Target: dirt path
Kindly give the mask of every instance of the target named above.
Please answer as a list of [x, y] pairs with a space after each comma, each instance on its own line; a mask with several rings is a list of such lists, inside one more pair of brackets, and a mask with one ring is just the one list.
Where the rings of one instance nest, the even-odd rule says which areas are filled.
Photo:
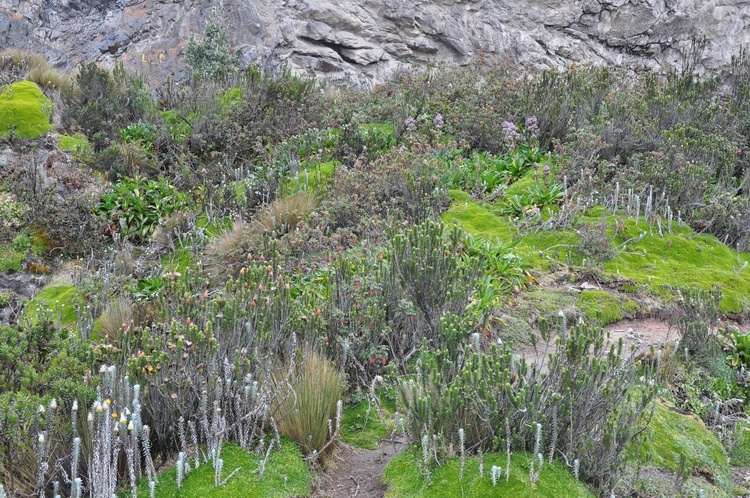
[[340, 443], [335, 453], [329, 460], [329, 467], [319, 476], [320, 480], [314, 489], [311, 496], [315, 498], [383, 498], [385, 493], [385, 488], [381, 483], [381, 479], [384, 468], [391, 459], [405, 448], [401, 441], [383, 441], [380, 447], [375, 450], [364, 450]]
[[[632, 345], [637, 351], [645, 350], [652, 345], [662, 345], [680, 338], [676, 327], [670, 325], [667, 321], [654, 318], [646, 318], [644, 319], [627, 319], [609, 325], [604, 328], [609, 334], [609, 343], [616, 343], [622, 338], [625, 351], [629, 351]], [[530, 346], [525, 346], [518, 351], [527, 361], [545, 364], [550, 354], [554, 353], [556, 348], [553, 340], [546, 350], [543, 344], [537, 345], [537, 352]], [[747, 325], [742, 326], [733, 322], [733, 325], [737, 326], [744, 332], [750, 331]]]

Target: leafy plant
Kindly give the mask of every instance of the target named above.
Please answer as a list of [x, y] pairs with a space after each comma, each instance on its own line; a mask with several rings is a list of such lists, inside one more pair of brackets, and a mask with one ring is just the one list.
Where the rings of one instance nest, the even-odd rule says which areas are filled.
[[737, 368], [750, 366], [750, 334], [743, 334], [737, 329], [722, 330], [719, 333], [727, 342], [725, 349], [728, 353], [726, 360], [731, 366]]
[[134, 178], [124, 178], [114, 186], [114, 191], [102, 197], [95, 211], [98, 216], [109, 223], [111, 231], [120, 233], [124, 237], [128, 237], [137, 242], [145, 242], [150, 236], [161, 221], [175, 211], [184, 208], [187, 202], [186, 194], [178, 192], [166, 179], [150, 180], [138, 176]]

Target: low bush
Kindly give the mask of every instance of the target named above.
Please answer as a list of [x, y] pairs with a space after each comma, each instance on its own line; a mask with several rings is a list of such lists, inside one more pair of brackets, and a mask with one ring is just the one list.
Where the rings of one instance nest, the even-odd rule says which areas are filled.
[[[487, 354], [472, 351], [467, 340], [458, 343], [463, 355], [453, 356], [439, 350], [421, 355], [413, 376], [400, 382], [400, 401], [404, 409], [411, 440], [424, 446], [426, 439], [439, 460], [463, 447], [472, 452], [523, 450], [551, 461], [560, 453], [566, 462], [579, 461], [581, 478], [603, 493], [612, 490], [626, 461], [626, 449], [648, 422], [647, 414], [655, 392], [653, 378], [645, 385], [641, 384], [639, 366], [632, 356], [627, 356], [621, 344], [606, 350], [602, 328], [577, 326], [558, 339], [558, 348], [551, 356], [544, 375], [537, 367], [527, 367], [525, 360], [513, 354], [507, 346], [495, 347]], [[431, 456], [419, 464], [429, 473], [432, 462]], [[549, 328], [540, 322], [544, 337], [548, 337]]]
[[99, 152], [111, 145], [117, 138], [119, 130], [131, 123], [144, 119], [153, 108], [153, 98], [143, 78], [126, 72], [121, 64], [116, 65], [112, 73], [105, 69], [100, 68], [93, 62], [79, 66], [74, 85], [64, 88], [62, 95], [65, 104], [62, 119], [64, 125], [69, 128], [75, 123], [88, 138], [95, 152]]

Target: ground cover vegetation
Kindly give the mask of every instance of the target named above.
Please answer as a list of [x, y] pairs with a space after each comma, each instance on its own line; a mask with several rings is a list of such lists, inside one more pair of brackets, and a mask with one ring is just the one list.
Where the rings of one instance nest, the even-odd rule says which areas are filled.
[[[0, 358], [7, 367], [0, 374], [0, 496], [217, 496], [251, 488], [261, 497], [309, 494], [312, 471], [324, 468], [338, 441], [374, 448], [382, 438], [400, 438], [409, 448], [386, 469], [390, 497], [508, 493], [518, 496], [732, 496], [731, 463], [747, 460], [748, 338], [726, 320], [746, 320], [750, 309], [750, 113], [749, 59], [740, 52], [729, 76], [697, 78], [690, 64], [661, 78], [596, 67], [528, 74], [508, 65], [404, 71], [368, 91], [321, 85], [283, 70], [273, 73], [236, 66], [214, 17], [203, 38], [193, 39], [186, 55], [192, 77], [183, 84], [151, 89], [140, 76], [83, 63], [74, 75], [42, 85], [28, 68], [50, 69], [33, 53], [0, 54], [4, 100], [32, 90], [39, 137], [27, 135], [19, 124], [0, 125], [3, 143], [13, 151], [12, 160], [0, 163], [0, 248], [0, 271], [56, 275], [54, 281], [29, 302], [8, 294], [0, 304], [24, 310], [0, 329]], [[603, 325], [629, 317], [670, 316], [678, 333], [673, 341], [638, 349], [608, 341]]]

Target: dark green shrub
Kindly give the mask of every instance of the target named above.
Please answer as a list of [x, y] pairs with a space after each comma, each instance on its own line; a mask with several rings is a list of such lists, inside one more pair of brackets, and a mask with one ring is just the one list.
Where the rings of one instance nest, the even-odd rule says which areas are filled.
[[232, 53], [229, 37], [229, 30], [227, 24], [228, 19], [222, 17], [220, 7], [213, 7], [205, 25], [202, 38], [191, 37], [185, 49], [184, 57], [186, 65], [196, 79], [206, 78], [220, 81], [239, 69], [237, 57]]
[[89, 139], [95, 152], [99, 152], [116, 140], [118, 131], [129, 123], [143, 119], [153, 107], [153, 99], [144, 79], [139, 76], [126, 73], [122, 64], [117, 64], [111, 74], [93, 63], [81, 64], [76, 79], [75, 86], [66, 88], [63, 93], [63, 99], [66, 104], [63, 117], [64, 123], [69, 126], [74, 122], [81, 128]]

